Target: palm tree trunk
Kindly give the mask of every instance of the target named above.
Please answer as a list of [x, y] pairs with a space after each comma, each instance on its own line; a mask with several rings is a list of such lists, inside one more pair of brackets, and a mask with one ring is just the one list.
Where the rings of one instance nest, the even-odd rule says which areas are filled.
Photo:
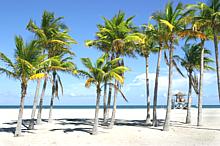
[[107, 112], [106, 114], [107, 110], [106, 102], [107, 94], [107, 83], [105, 82], [104, 86], [104, 90], [103, 103], [103, 120], [104, 124], [107, 120], [106, 118], [108, 118], [106, 116]]
[[33, 103], [33, 107], [31, 117], [30, 123], [28, 129], [34, 129], [34, 119], [36, 111], [38, 100], [39, 91], [40, 87], [41, 80], [39, 78], [37, 81], [37, 85], [35, 93], [35, 95]]
[[52, 90], [52, 94], [50, 103], [50, 107], [49, 114], [48, 123], [51, 123], [52, 121], [52, 113], [54, 101], [55, 95], [55, 83], [56, 73], [54, 70], [53, 75], [53, 79]]
[[51, 123], [52, 121], [52, 113], [54, 101], [54, 93], [51, 98], [50, 104], [50, 108], [49, 113], [48, 123]]
[[111, 102], [112, 89], [112, 85], [109, 85], [109, 89], [108, 98], [107, 105], [106, 116], [105, 120], [106, 118], [106, 123], [109, 117], [110, 108]]
[[[107, 108], [106, 113], [106, 117], [105, 118], [107, 123], [108, 121], [109, 115], [111, 102], [112, 90], [112, 86], [110, 83], [109, 88], [108, 92], [109, 90], [108, 95]], [[110, 58], [109, 59], [109, 60], [113, 60], [115, 58], [113, 54], [112, 54]]]
[[200, 74], [199, 89], [198, 104], [198, 113], [197, 122], [197, 126], [201, 126], [202, 122], [202, 96], [203, 92], [202, 94], [203, 89], [202, 91], [203, 82], [204, 66], [204, 40], [202, 40], [201, 45], [201, 50], [202, 48], [201, 52], [201, 56], [200, 69]]
[[21, 135], [21, 131], [22, 119], [24, 106], [25, 96], [26, 96], [27, 84], [24, 82], [22, 82], [21, 85], [21, 96], [20, 103], [20, 107], [19, 111], [17, 124], [15, 132], [15, 137], [17, 137]]
[[170, 43], [169, 54], [169, 74], [168, 89], [167, 105], [166, 113], [165, 122], [163, 127], [163, 131], [167, 131], [169, 130], [170, 122], [171, 107], [172, 91], [172, 84], [173, 72], [172, 67], [173, 69], [173, 52], [174, 50], [173, 45], [173, 41], [172, 39]]
[[220, 103], [220, 77], [219, 62], [219, 58], [218, 45], [218, 41], [215, 29], [213, 29], [214, 37], [214, 42], [215, 52], [216, 66], [217, 80], [218, 89], [219, 101]]
[[157, 107], [157, 100], [158, 88], [158, 84], [160, 69], [160, 63], [162, 52], [162, 46], [160, 46], [160, 49], [158, 53], [157, 67], [156, 71], [155, 84], [154, 89], [154, 93], [153, 108], [153, 126], [157, 127], [158, 126], [157, 119], [157, 115], [156, 111]]
[[[113, 107], [111, 120], [109, 125], [108, 128], [112, 128], [115, 122], [115, 117], [117, 105], [117, 96], [118, 92], [116, 88], [114, 88], [114, 96]], [[119, 87], [119, 83], [118, 85], [117, 81], [115, 81], [115, 85], [116, 83], [118, 88]]]
[[192, 79], [191, 81], [192, 76], [192, 72], [190, 70], [189, 74], [189, 78], [188, 76], [189, 80], [189, 85], [188, 96], [188, 100], [187, 113], [186, 120], [186, 124], [190, 124], [191, 122], [191, 111], [192, 97], [191, 98], [192, 92]]
[[149, 80], [148, 76], [149, 72], [149, 64], [148, 60], [149, 56], [148, 54], [145, 58], [146, 64], [146, 93], [147, 99], [146, 97], [147, 103], [147, 111], [146, 124], [150, 124], [150, 103], [149, 88]]
[[47, 84], [47, 80], [45, 77], [44, 82], [41, 94], [40, 99], [38, 111], [37, 118], [37, 124], [41, 124], [41, 119], [43, 104], [43, 98], [45, 94]]
[[98, 120], [99, 109], [100, 99], [101, 92], [100, 85], [97, 85], [97, 94], [96, 105], [95, 116], [94, 120], [94, 124], [92, 132], [92, 136], [93, 135], [97, 134]]

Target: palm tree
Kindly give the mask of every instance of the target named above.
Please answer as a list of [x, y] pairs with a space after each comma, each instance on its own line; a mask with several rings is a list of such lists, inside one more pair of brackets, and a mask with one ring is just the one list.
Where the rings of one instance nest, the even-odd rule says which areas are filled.
[[[54, 14], [46, 11], [45, 10], [42, 16], [41, 26], [39, 28], [31, 19], [27, 26], [28, 30], [34, 33], [37, 38], [39, 46], [41, 46], [42, 50], [42, 54], [47, 52], [49, 58], [56, 56], [58, 56], [65, 53], [66, 54], [74, 55], [74, 53], [70, 51], [70, 45], [72, 44], [76, 44], [76, 42], [68, 33], [69, 31], [67, 26], [63, 23], [62, 22], [63, 17], [60, 17], [56, 18]], [[56, 86], [56, 82], [58, 82], [54, 80], [61, 78], [58, 76], [56, 77], [57, 74], [55, 69], [54, 68], [52, 72], [54, 81], [52, 83], [52, 93], [50, 105], [49, 120], [48, 120], [50, 123], [51, 119], [52, 111], [55, 93]], [[43, 96], [42, 98], [39, 104], [43, 104]], [[41, 108], [38, 115], [39, 115], [39, 117], [42, 110]], [[46, 89], [46, 86], [45, 88], [42, 89]], [[46, 78], [45, 81], [47, 81]], [[46, 85], [46, 84], [47, 83], [43, 84]], [[39, 106], [42, 107], [42, 105]], [[44, 92], [46, 91], [41, 91]]]
[[[191, 123], [191, 115], [192, 93], [192, 88], [193, 86], [197, 86], [198, 81], [197, 81], [195, 76], [193, 76], [193, 71], [195, 75], [195, 71], [197, 70], [200, 70], [201, 50], [201, 49], [200, 45], [196, 44], [191, 45], [189, 44], [185, 44], [185, 45], [182, 49], [184, 53], [184, 58], [181, 57], [177, 55], [174, 55], [174, 60], [180, 62], [181, 66], [185, 68], [186, 69], [189, 82], [188, 97], [188, 102], [187, 111], [186, 122], [187, 124]], [[209, 63], [213, 62], [213, 60], [205, 56], [210, 55], [211, 55], [211, 52], [209, 50], [205, 49], [204, 52], [205, 55], [204, 60], [204, 69], [209, 70], [213, 70], [213, 69], [210, 65], [209, 67]], [[198, 88], [196, 87], [194, 87], [195, 92], [198, 94]]]
[[156, 114], [157, 107], [157, 103], [158, 85], [159, 81], [160, 67], [161, 58], [162, 54], [162, 50], [168, 48], [169, 32], [166, 27], [162, 24], [161, 24], [160, 20], [162, 19], [166, 19], [165, 14], [162, 12], [158, 11], [154, 13], [153, 13], [151, 17], [153, 19], [156, 21], [156, 25], [154, 26], [153, 27], [153, 32], [152, 32], [154, 36], [154, 42], [155, 42], [158, 49], [156, 49], [157, 53], [158, 53], [157, 62], [156, 72], [155, 79], [154, 89], [153, 106], [153, 119], [152, 123], [155, 128], [158, 124], [157, 119], [157, 112]]
[[52, 95], [50, 104], [50, 108], [48, 122], [51, 122], [52, 120], [52, 111], [54, 99], [55, 97], [59, 98], [58, 89], [62, 89], [61, 90], [63, 96], [63, 87], [61, 79], [58, 73], [58, 71], [66, 72], [72, 74], [73, 71], [76, 70], [76, 66], [72, 61], [72, 57], [65, 57], [65, 59], [63, 55], [65, 55], [66, 54], [63, 54], [58, 57], [60, 58], [59, 63], [58, 61], [56, 65], [55, 63], [52, 67], [51, 66], [49, 70], [52, 71]]
[[[101, 31], [109, 42], [110, 42], [111, 46], [111, 50], [112, 54], [111, 58], [116, 58], [125, 56], [129, 56], [133, 57], [134, 55], [134, 48], [131, 44], [130, 46], [131, 41], [126, 41], [126, 37], [131, 33], [133, 32], [135, 28], [132, 24], [132, 19], [133, 21], [134, 16], [125, 19], [125, 13], [119, 11], [119, 13], [109, 20], [109, 19], [104, 18], [105, 24], [104, 26], [99, 25], [102, 29]], [[114, 124], [116, 111], [117, 99], [117, 94], [118, 90], [115, 89], [114, 92], [113, 108], [112, 113], [111, 121], [109, 125], [109, 128], [112, 128]], [[124, 66], [124, 62], [122, 59], [119, 63], [118, 61], [119, 66]], [[115, 82], [115, 84], [119, 86], [117, 87], [121, 86], [120, 84]]]
[[[206, 17], [206, 19], [205, 19], [208, 24], [207, 25], [211, 26], [213, 36], [213, 40], [215, 49], [216, 68], [217, 76], [217, 82], [218, 88], [219, 100], [220, 102], [220, 76], [219, 59], [218, 43], [219, 43], [218, 35], [217, 35], [220, 31], [220, 1], [218, 0], [209, 0], [210, 3]], [[209, 24], [211, 20], [211, 25], [209, 25]]]
[[44, 81], [42, 91], [40, 96], [40, 100], [39, 105], [37, 117], [37, 123], [35, 124], [41, 124], [41, 119], [43, 104], [43, 98], [45, 94], [47, 83], [47, 78], [45, 78]]
[[34, 119], [37, 106], [38, 100], [39, 91], [40, 87], [41, 81], [39, 78], [37, 81], [37, 86], [36, 87], [34, 99], [33, 103], [33, 107], [31, 115], [31, 121], [30, 121], [28, 129], [31, 129], [29, 130], [34, 129]]
[[199, 37], [201, 42], [200, 41], [201, 51], [200, 69], [199, 91], [198, 102], [198, 113], [197, 122], [197, 126], [200, 126], [202, 122], [202, 91], [203, 83], [204, 65], [204, 44], [207, 39], [210, 39], [211, 30], [209, 26], [208, 26], [204, 20], [206, 19], [207, 11], [207, 9], [205, 9], [205, 4], [203, 3], [199, 3], [195, 5], [188, 5], [187, 8], [190, 9], [191, 9], [196, 12], [197, 15], [194, 15], [192, 22], [193, 30], [197, 32], [202, 32], [200, 33], [204, 36], [203, 37]]
[[206, 4], [201, 2], [195, 5], [188, 5], [189, 8], [193, 8], [198, 11], [199, 11], [200, 15], [197, 15], [195, 18], [197, 22], [198, 25], [198, 22], [200, 27], [201, 25], [207, 29], [210, 29], [210, 39], [212, 39], [214, 43], [215, 53], [216, 64], [217, 82], [219, 99], [220, 102], [220, 80], [219, 59], [218, 42], [218, 34], [220, 30], [219, 27], [220, 29], [220, 1], [218, 0], [210, 0], [206, 1], [209, 2]]
[[[43, 103], [43, 98], [45, 94], [48, 78], [51, 82], [53, 86], [54, 83], [54, 87], [52, 91], [52, 104], [53, 106], [53, 101], [55, 97], [59, 98], [59, 96], [58, 92], [60, 88], [62, 94], [63, 96], [63, 87], [61, 79], [57, 71], [59, 71], [72, 74], [72, 75], [76, 75], [75, 74], [74, 72], [78, 69], [76, 69], [76, 65], [71, 61], [72, 59], [72, 57], [67, 57], [62, 59], [62, 57], [58, 56], [56, 56], [49, 59], [47, 60], [51, 60], [49, 66], [44, 67], [46, 73], [52, 71], [56, 70], [56, 74], [52, 77], [46, 76], [44, 79], [44, 81], [42, 91], [40, 97], [39, 108], [37, 116], [37, 124], [41, 124], [41, 119]], [[50, 118], [48, 119], [52, 120], [52, 109], [50, 106], [49, 116]]]
[[[42, 103], [43, 98], [42, 94], [44, 95], [45, 90], [46, 86], [45, 80], [49, 79], [47, 78], [51, 79], [51, 78], [47, 72], [48, 72], [55, 69], [58, 70], [63, 71], [67, 71], [71, 72], [74, 69], [75, 65], [71, 62], [64, 62], [62, 61], [60, 56], [57, 56], [50, 58], [42, 61], [42, 62], [38, 64], [37, 68], [39, 68], [39, 71], [42, 73], [46, 74], [45, 78], [44, 76], [44, 83], [41, 95], [40, 102]], [[29, 129], [34, 129], [34, 119], [37, 106], [38, 100], [38, 95], [35, 95], [34, 99], [32, 112], [31, 116], [31, 120], [29, 124]], [[58, 77], [57, 81], [55, 81], [60, 83], [55, 83], [56, 87], [57, 86], [60, 84], [62, 93], [63, 93], [63, 88], [59, 75], [57, 75]], [[39, 112], [39, 114], [37, 119], [37, 123], [38, 125], [41, 121], [41, 111], [42, 109], [40, 107]], [[57, 89], [53, 92], [56, 92], [56, 97], [58, 97], [58, 87], [55, 88]], [[39, 92], [39, 85], [36, 86], [36, 92]], [[38, 84], [39, 84], [40, 79], [38, 79]], [[67, 61], [68, 59], [69, 57], [65, 59]], [[39, 105], [42, 106], [42, 104]]]
[[170, 119], [171, 105], [172, 91], [172, 87], [173, 69], [173, 57], [174, 45], [176, 38], [177, 33], [182, 30], [183, 30], [185, 25], [186, 19], [185, 17], [189, 14], [187, 13], [183, 13], [183, 7], [182, 3], [178, 3], [176, 7], [174, 9], [171, 2], [168, 2], [166, 5], [164, 13], [164, 18], [160, 19], [160, 23], [165, 25], [166, 26], [167, 26], [169, 38], [169, 40], [167, 44], [169, 51], [169, 71], [168, 90], [167, 105], [166, 116], [165, 121], [163, 129], [164, 131], [168, 131], [169, 129]]
[[[111, 41], [110, 43], [108, 39], [107, 41], [105, 34], [104, 35], [102, 31], [101, 31], [103, 28], [103, 26], [97, 25], [97, 26], [99, 30], [100, 31], [96, 32], [96, 39], [94, 40], [87, 40], [85, 41], [85, 45], [88, 47], [94, 47], [103, 52], [107, 54], [113, 54], [109, 51], [111, 51]], [[111, 97], [112, 87], [110, 84], [109, 86], [108, 103], [106, 103], [107, 101], [107, 83], [104, 83], [104, 87], [103, 104], [103, 123], [105, 123], [107, 122], [110, 106]], [[110, 55], [106, 61], [107, 62], [113, 59]]]
[[16, 62], [14, 63], [6, 56], [2, 53], [0, 53], [0, 58], [5, 64], [5, 68], [1, 67], [0, 69], [0, 73], [3, 73], [10, 77], [20, 80], [21, 84], [21, 92], [20, 107], [19, 111], [17, 124], [15, 132], [15, 136], [20, 136], [21, 134], [21, 128], [22, 120], [24, 105], [25, 98], [27, 91], [28, 81], [31, 79], [37, 79], [42, 78], [46, 75], [45, 74], [39, 73], [38, 75], [37, 70], [35, 67], [39, 62], [40, 51], [37, 49], [36, 45], [36, 41], [32, 41], [29, 43], [25, 44], [21, 36], [16, 36], [15, 39], [16, 48], [15, 53]]
[[[98, 118], [99, 108], [101, 92], [101, 87], [103, 83], [112, 84], [118, 90], [122, 93], [118, 88], [117, 87], [115, 84], [109, 83], [110, 80], [115, 79], [121, 83], [121, 85], [124, 81], [123, 77], [119, 74], [123, 73], [129, 69], [123, 66], [118, 66], [117, 63], [120, 59], [118, 58], [115, 59], [106, 63], [105, 62], [108, 56], [109, 55], [105, 54], [104, 55], [97, 59], [96, 64], [95, 62], [94, 66], [89, 58], [83, 58], [81, 59], [83, 64], [89, 71], [79, 70], [79, 73], [87, 78], [85, 85], [86, 87], [90, 87], [92, 83], [93, 84], [96, 86], [96, 94], [97, 92], [96, 105], [95, 116], [93, 129], [92, 131], [92, 135], [97, 134]], [[124, 95], [122, 94], [123, 96], [124, 98]]]
[[153, 123], [152, 121], [153, 126], [157, 127], [158, 126], [157, 117], [157, 103], [158, 87], [159, 81], [160, 67], [162, 52], [162, 50], [168, 48], [166, 47], [167, 37], [168, 37], [166, 31], [163, 26], [160, 25], [160, 23], [158, 23], [155, 28], [154, 31], [156, 42], [157, 43], [159, 48], [158, 51], [157, 63], [155, 79], [154, 91], [153, 108]]
[[[86, 41], [87, 46], [94, 46], [99, 49], [107, 53], [110, 53], [109, 59], [112, 59], [125, 56], [134, 56], [134, 49], [131, 45], [130, 47], [130, 42], [126, 42], [126, 37], [131, 33], [132, 33], [135, 28], [132, 24], [132, 19], [133, 21], [134, 16], [125, 19], [125, 13], [118, 11], [120, 12], [111, 19], [108, 19], [104, 17], [103, 16], [104, 21], [104, 25], [98, 25], [99, 30], [96, 34], [96, 38], [98, 39], [91, 41], [92, 40]], [[110, 125], [114, 124], [116, 109], [116, 104], [117, 90], [115, 90], [113, 104], [114, 102], [112, 116]], [[105, 109], [103, 110], [107, 112], [105, 113], [104, 114], [104, 119], [107, 119], [107, 116], [109, 112], [111, 96], [112, 88], [111, 84], [109, 88], [108, 103], [106, 111]], [[124, 61], [122, 59], [119, 63], [120, 65], [124, 65]], [[104, 101], [105, 101], [106, 96], [104, 96]], [[104, 106], [105, 107], [106, 102], [105, 104], [104, 102]]]
[[136, 50], [139, 55], [144, 57], [145, 58], [146, 66], [146, 93], [147, 109], [146, 124], [149, 125], [150, 123], [150, 99], [149, 84], [149, 80], [148, 76], [149, 72], [149, 57], [151, 52], [153, 52], [157, 51], [156, 45], [157, 45], [155, 41], [155, 32], [154, 34], [155, 29], [152, 24], [148, 24], [148, 26], [144, 25], [143, 26], [142, 30], [139, 31], [141, 32], [133, 33], [127, 37], [126, 36], [126, 41], [130, 41], [128, 42], [134, 41], [134, 45], [138, 46]]

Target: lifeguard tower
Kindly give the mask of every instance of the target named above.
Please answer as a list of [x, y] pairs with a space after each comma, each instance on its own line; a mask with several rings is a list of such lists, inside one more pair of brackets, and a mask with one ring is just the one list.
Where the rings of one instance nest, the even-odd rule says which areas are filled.
[[171, 108], [174, 109], [186, 109], [187, 107], [187, 103], [185, 98], [183, 97], [187, 95], [181, 92], [179, 92], [173, 95], [174, 97], [172, 99], [172, 104]]

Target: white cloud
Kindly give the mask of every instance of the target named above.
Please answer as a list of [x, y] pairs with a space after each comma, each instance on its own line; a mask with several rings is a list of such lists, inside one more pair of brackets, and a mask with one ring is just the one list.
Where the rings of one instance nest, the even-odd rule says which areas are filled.
[[[172, 82], [173, 83], [172, 88], [173, 93], [176, 93], [180, 91], [185, 92], [187, 92], [188, 88], [188, 77], [184, 78], [175, 71], [174, 70], [173, 76], [174, 74]], [[125, 86], [125, 91], [126, 93], [131, 92], [135, 92], [135, 89], [138, 88], [142, 88], [143, 91], [145, 91], [145, 80], [146, 78], [145, 73], [144, 73], [137, 75], [133, 80], [133, 81]], [[158, 90], [159, 92], [158, 94], [166, 97], [167, 96], [168, 82], [168, 73], [167, 73], [160, 75], [159, 80]], [[207, 86], [211, 84], [216, 83], [216, 77], [215, 73], [206, 72], [208, 73], [204, 73], [204, 85]], [[155, 73], [149, 73], [150, 91], [153, 92], [154, 87]]]
[[215, 83], [216, 83], [216, 73], [214, 73], [206, 72], [208, 73], [204, 73], [204, 83], [205, 85], [209, 85]]
[[79, 82], [79, 83], [70, 84], [66, 86], [65, 87], [64, 92], [64, 96], [71, 97], [93, 97], [97, 94], [95, 93], [96, 91], [94, 86], [89, 87], [91, 88], [86, 88], [83, 82]]

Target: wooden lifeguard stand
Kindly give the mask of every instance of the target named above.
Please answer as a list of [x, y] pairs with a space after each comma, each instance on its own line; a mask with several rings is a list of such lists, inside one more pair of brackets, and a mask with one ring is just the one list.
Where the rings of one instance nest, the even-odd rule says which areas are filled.
[[183, 97], [187, 95], [181, 92], [179, 92], [173, 95], [174, 97], [172, 100], [172, 104], [171, 108], [174, 109], [183, 109], [187, 108], [187, 102], [185, 98]]

